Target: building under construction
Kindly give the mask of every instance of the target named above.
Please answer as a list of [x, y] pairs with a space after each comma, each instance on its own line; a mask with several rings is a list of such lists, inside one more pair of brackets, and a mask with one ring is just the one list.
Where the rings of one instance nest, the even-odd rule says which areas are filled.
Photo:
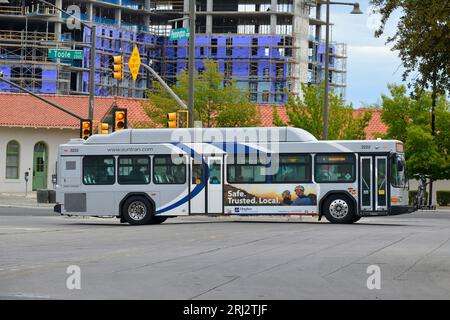
[[[249, 100], [258, 103], [285, 103], [286, 92], [299, 93], [301, 83], [318, 83], [323, 79], [324, 47], [321, 40], [320, 29], [324, 23], [319, 16], [311, 17], [311, 12], [320, 12], [321, 1], [301, 0], [196, 0], [195, 66], [198, 72], [203, 71], [205, 58], [216, 60], [226, 81], [233, 79], [240, 88], [249, 92]], [[95, 44], [95, 95], [107, 96], [143, 97], [152, 84], [152, 78], [143, 68], [135, 82], [126, 68], [125, 79], [121, 81], [113, 79], [111, 69], [111, 56], [123, 54], [126, 62], [136, 44], [139, 49], [142, 62], [149, 64], [169, 83], [175, 83], [177, 74], [188, 66], [188, 40], [169, 41], [170, 29], [189, 26], [187, 20], [169, 23], [169, 20], [188, 17], [189, 0], [47, 0], [57, 7], [76, 16], [82, 20], [96, 25]], [[91, 29], [80, 24], [70, 16], [38, 0], [0, 0], [0, 72], [14, 82], [37, 93], [80, 94], [88, 94], [89, 80]], [[345, 48], [332, 44], [331, 51], [329, 82], [336, 88], [345, 88]], [[83, 51], [82, 59], [76, 60], [49, 58], [48, 49], [74, 49]], [[0, 91], [14, 92], [18, 90], [0, 82]]]

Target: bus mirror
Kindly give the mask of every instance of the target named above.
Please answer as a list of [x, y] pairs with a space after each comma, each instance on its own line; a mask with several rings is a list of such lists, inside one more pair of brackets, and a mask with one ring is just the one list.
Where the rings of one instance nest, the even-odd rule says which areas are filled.
[[398, 171], [402, 171], [404, 170], [404, 166], [402, 161], [399, 159], [397, 159], [397, 169]]

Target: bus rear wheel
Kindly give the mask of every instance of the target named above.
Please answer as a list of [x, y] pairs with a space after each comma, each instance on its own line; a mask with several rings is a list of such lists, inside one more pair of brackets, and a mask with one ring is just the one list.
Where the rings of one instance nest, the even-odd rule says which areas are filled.
[[150, 203], [145, 197], [136, 196], [132, 196], [126, 200], [123, 206], [123, 210], [122, 211], [123, 217], [129, 224], [134, 225], [140, 225], [151, 224], [153, 219], [155, 218], [153, 215], [152, 205]]
[[328, 196], [323, 205], [324, 214], [328, 221], [332, 223], [349, 224], [356, 222], [358, 220], [351, 199], [347, 196], [339, 194]]

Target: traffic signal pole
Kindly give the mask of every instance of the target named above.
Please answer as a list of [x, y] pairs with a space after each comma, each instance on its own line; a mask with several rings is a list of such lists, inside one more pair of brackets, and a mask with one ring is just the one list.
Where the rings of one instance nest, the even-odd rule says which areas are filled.
[[189, 115], [188, 120], [188, 126], [193, 129], [194, 125], [194, 81], [195, 59], [195, 8], [196, 0], [189, 0], [189, 28], [190, 26], [189, 35], [189, 39], [188, 76], [189, 85], [188, 92], [188, 111]]
[[180, 106], [182, 108], [188, 110], [188, 106], [182, 101], [170, 87], [157, 73], [154, 69], [147, 65], [143, 63], [141, 63], [141, 66], [149, 71], [161, 84], [167, 91], [176, 101]]
[[89, 119], [93, 119], [94, 117], [94, 102], [95, 80], [95, 51], [96, 43], [96, 27], [93, 23], [90, 27], [91, 29], [91, 38], [90, 59], [90, 64], [89, 85]]

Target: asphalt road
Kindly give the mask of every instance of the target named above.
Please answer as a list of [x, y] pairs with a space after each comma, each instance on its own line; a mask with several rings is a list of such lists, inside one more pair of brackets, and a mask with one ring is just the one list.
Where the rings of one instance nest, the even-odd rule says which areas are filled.
[[[46, 209], [2, 208], [0, 210], [0, 299], [271, 299], [450, 299], [450, 211], [424, 212], [392, 217], [365, 218], [353, 225], [334, 225], [309, 218], [221, 218], [195, 217], [170, 219], [161, 225], [135, 226], [120, 223], [115, 219], [60, 217]], [[66, 272], [70, 265], [80, 266], [81, 289], [69, 290], [66, 285], [69, 276]], [[380, 267], [380, 289], [369, 290], [367, 286], [368, 268], [371, 264]]]

